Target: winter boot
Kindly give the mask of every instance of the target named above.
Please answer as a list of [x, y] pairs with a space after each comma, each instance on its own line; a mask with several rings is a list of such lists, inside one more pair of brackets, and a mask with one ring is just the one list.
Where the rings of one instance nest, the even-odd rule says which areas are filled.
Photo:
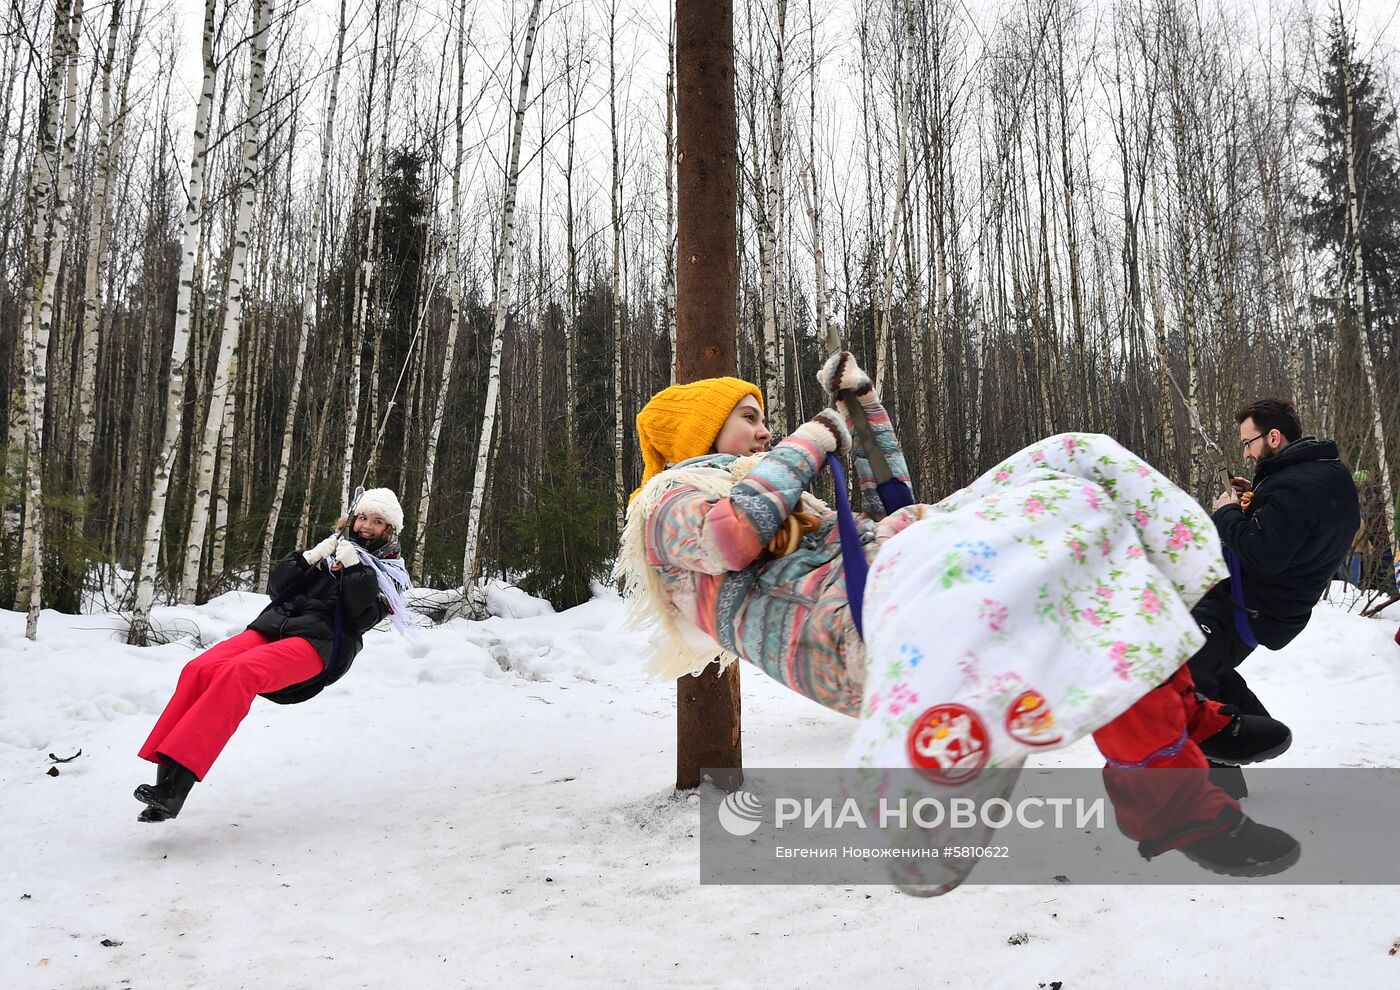
[[193, 772], [171, 760], [167, 769], [168, 774], [163, 781], [159, 769], [157, 775], [157, 785], [141, 784], [135, 790], [134, 795], [137, 800], [143, 802], [154, 815], [147, 817], [143, 814], [138, 821], [160, 821], [177, 817], [193, 785], [197, 780]]
[[1221, 713], [1233, 715], [1232, 721], [1218, 732], [1199, 743], [1201, 751], [1211, 762], [1236, 766], [1251, 764], [1271, 759], [1285, 752], [1291, 745], [1291, 732], [1287, 725], [1268, 716], [1243, 714], [1231, 706], [1224, 706]]
[[1238, 808], [1231, 806], [1222, 811], [1221, 818], [1227, 822], [1226, 829], [1179, 847], [1179, 851], [1198, 864], [1218, 874], [1241, 877], [1256, 877], [1273, 875], [1285, 871], [1297, 862], [1301, 853], [1301, 846], [1292, 836], [1280, 829], [1260, 824], [1247, 817]]
[[[169, 816], [153, 807], [145, 807], [138, 817], [138, 822], [147, 823], [166, 821]], [[172, 770], [167, 764], [162, 762], [157, 764], [156, 775], [156, 783], [157, 787], [165, 785], [171, 776]]]
[[1242, 771], [1238, 765], [1223, 763], [1210, 760], [1209, 780], [1212, 784], [1220, 788], [1228, 795], [1236, 800], [1242, 799], [1248, 796], [1249, 790]]

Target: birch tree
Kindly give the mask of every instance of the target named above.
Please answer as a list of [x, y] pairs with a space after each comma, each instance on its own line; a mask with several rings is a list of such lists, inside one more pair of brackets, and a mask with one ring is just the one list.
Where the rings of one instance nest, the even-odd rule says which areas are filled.
[[429, 516], [439, 440], [451, 383], [461, 318], [464, 258], [462, 248], [462, 175], [466, 113], [464, 104], [466, 69], [466, 0], [459, 0], [457, 23], [455, 118], [454, 123], [455, 146], [451, 184], [449, 236], [451, 246], [450, 295], [450, 314], [442, 368], [428, 429], [423, 472], [415, 520], [413, 560], [418, 576], [422, 576], [426, 555]]
[[154, 599], [159, 554], [164, 528], [167, 496], [173, 465], [181, 437], [187, 354], [190, 334], [191, 308], [195, 261], [200, 237], [205, 161], [207, 153], [209, 117], [212, 105], [216, 71], [214, 44], [216, 0], [206, 0], [202, 42], [203, 74], [193, 133], [193, 144], [183, 227], [183, 250], [176, 300], [176, 310], [165, 399], [165, 418], [162, 442], [155, 466], [136, 587], [135, 601], [128, 640], [131, 645], [146, 645], [150, 635], [149, 615]]
[[91, 472], [91, 456], [95, 427], [94, 389], [100, 341], [102, 283], [108, 268], [107, 243], [114, 197], [110, 196], [113, 168], [120, 155], [128, 110], [128, 94], [131, 71], [141, 36], [145, 10], [144, 3], [138, 11], [128, 47], [120, 89], [117, 118], [114, 126], [112, 108], [112, 75], [123, 12], [123, 0], [111, 0], [107, 40], [102, 66], [100, 113], [96, 143], [98, 157], [87, 237], [86, 264], [83, 287], [83, 306], [79, 361], [75, 386], [79, 407], [77, 429], [74, 478], [78, 486], [85, 487]]
[[[55, 0], [48, 75], [40, 97], [35, 154], [30, 168], [27, 202], [31, 225], [22, 272], [21, 327], [12, 396], [9, 435], [13, 442], [20, 437], [23, 455], [15, 472], [24, 491], [26, 524], [23, 529], [15, 608], [28, 611], [33, 588], [43, 577], [34, 570], [36, 560], [41, 563], [42, 550], [35, 547], [42, 538], [42, 519], [35, 521], [31, 508], [35, 503], [34, 483], [41, 480], [29, 472], [40, 456], [40, 446], [33, 442], [31, 429], [35, 403], [36, 375], [46, 372], [47, 340], [40, 340], [38, 310], [43, 291], [46, 262], [44, 247], [47, 240], [59, 148], [59, 126], [65, 95], [62, 90], [67, 49], [70, 0]], [[8, 537], [20, 524], [19, 514], [6, 514], [5, 532]]]
[[269, 26], [275, 0], [254, 0], [248, 95], [243, 132], [242, 157], [238, 187], [239, 194], [219, 348], [195, 477], [195, 506], [187, 543], [179, 599], [182, 604], [193, 604], [199, 595], [199, 573], [209, 519], [214, 470], [226, 409], [234, 353], [238, 349], [246, 291], [245, 279], [257, 175]]
[[621, 534], [625, 519], [626, 499], [624, 472], [625, 451], [623, 445], [624, 421], [623, 370], [623, 334], [622, 267], [621, 167], [617, 123], [616, 24], [618, 1], [612, 0], [609, 6], [609, 130], [611, 140], [610, 213], [612, 234], [611, 299], [613, 350], [612, 357], [614, 429], [613, 439], [615, 524], [617, 532]]
[[513, 111], [512, 136], [504, 180], [504, 197], [500, 230], [501, 251], [497, 269], [495, 298], [493, 309], [493, 332], [483, 419], [476, 457], [463, 566], [462, 589], [464, 602], [476, 607], [481, 596], [476, 584], [479, 565], [479, 534], [495, 425], [500, 405], [500, 376], [504, 333], [511, 300], [516, 233], [514, 215], [519, 175], [519, 159], [529, 86], [529, 72], [534, 49], [542, 0], [533, 0], [524, 34], [518, 92]]
[[321, 138], [321, 157], [315, 197], [311, 205], [310, 226], [306, 242], [312, 258], [305, 265], [299, 293], [299, 328], [289, 403], [283, 422], [277, 472], [261, 550], [257, 587], [266, 587], [271, 568], [272, 552], [288, 478], [295, 425], [300, 405], [308, 342], [313, 328], [317, 308], [312, 303], [324, 264], [322, 228], [327, 207], [327, 195], [330, 179], [335, 117], [344, 52], [346, 29], [346, 0], [340, 0], [338, 15], [335, 56], [326, 98], [326, 106]]
[[[365, 180], [369, 196], [368, 214], [365, 229], [366, 243], [358, 272], [349, 369], [350, 379], [346, 408], [346, 432], [340, 501], [340, 507], [348, 512], [352, 487], [351, 482], [355, 460], [361, 384], [361, 356], [367, 324], [372, 317], [370, 301], [376, 273], [376, 262], [380, 248], [378, 235], [379, 217], [387, 160], [389, 124], [398, 60], [398, 37], [400, 6], [395, 2], [390, 28], [384, 89], [379, 99], [383, 105], [377, 155], [367, 145], [363, 153], [371, 164], [370, 175]], [[369, 120], [375, 100], [369, 99], [366, 112], [366, 144], [368, 144]], [[380, 6], [376, 4], [375, 52], [377, 56]], [[370, 93], [372, 98], [374, 65], [372, 61]], [[372, 416], [369, 425], [372, 431], [375, 425]]]
[[903, 82], [901, 87], [896, 137], [897, 151], [895, 203], [886, 248], [882, 258], [883, 272], [883, 285], [880, 304], [877, 311], [876, 354], [875, 380], [880, 393], [886, 393], [895, 356], [892, 345], [889, 327], [893, 293], [893, 282], [897, 256], [899, 231], [904, 227], [908, 184], [907, 150], [910, 97], [912, 86], [912, 55], [914, 28], [914, 7], [909, 3], [904, 9]]
[[64, 11], [65, 1], [61, 0], [54, 15], [58, 21], [64, 21], [63, 62], [66, 67], [64, 96], [65, 122], [60, 164], [55, 187], [47, 260], [40, 291], [37, 315], [31, 319], [31, 333], [27, 342], [26, 376], [30, 397], [27, 444], [26, 529], [24, 547], [29, 597], [25, 637], [33, 641], [36, 637], [43, 589], [43, 517], [44, 421], [47, 390], [49, 340], [53, 324], [54, 300], [65, 246], [77, 126], [78, 53], [83, 15], [83, 0], [74, 0], [70, 14]]

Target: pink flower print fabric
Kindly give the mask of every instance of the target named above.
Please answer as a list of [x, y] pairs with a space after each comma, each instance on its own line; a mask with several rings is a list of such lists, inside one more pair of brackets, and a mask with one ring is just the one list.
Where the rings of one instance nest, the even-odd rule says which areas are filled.
[[[884, 544], [871, 569], [865, 599], [868, 666], [861, 717], [845, 759], [848, 767], [919, 768], [942, 751], [927, 744], [931, 726], [978, 745], [963, 748], [986, 768], [1019, 766], [1031, 752], [1069, 745], [1111, 720], [1175, 671], [1204, 641], [1188, 609], [1226, 573], [1209, 515], [1195, 500], [1107, 435], [1072, 433], [1048, 438], [1014, 454], [966, 487], [923, 511]], [[932, 764], [927, 770], [935, 792], [940, 769]]]

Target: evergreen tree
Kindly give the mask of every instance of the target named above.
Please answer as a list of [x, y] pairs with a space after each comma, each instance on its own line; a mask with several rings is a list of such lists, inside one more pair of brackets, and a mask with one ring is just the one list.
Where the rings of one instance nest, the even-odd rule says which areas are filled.
[[[1355, 40], [1338, 13], [1329, 27], [1327, 53], [1318, 88], [1308, 95], [1315, 111], [1319, 151], [1309, 160], [1319, 179], [1319, 188], [1307, 201], [1302, 224], [1314, 245], [1331, 253], [1332, 286], [1349, 286], [1354, 273], [1353, 252], [1359, 235], [1364, 272], [1363, 291], [1368, 325], [1375, 329], [1373, 340], [1381, 354], [1391, 352], [1400, 320], [1400, 162], [1395, 151], [1394, 132], [1397, 116], [1393, 100], [1380, 88], [1370, 63], [1356, 59]], [[1359, 230], [1353, 230], [1349, 205], [1348, 116], [1348, 80], [1350, 84], [1351, 126], [1355, 152], [1355, 177], [1359, 207]], [[1330, 312], [1337, 298], [1349, 294], [1332, 289], [1317, 301]]]

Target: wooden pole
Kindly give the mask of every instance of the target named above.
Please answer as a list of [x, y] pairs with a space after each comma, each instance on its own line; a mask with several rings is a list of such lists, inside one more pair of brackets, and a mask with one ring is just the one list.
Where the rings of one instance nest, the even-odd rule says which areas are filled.
[[[733, 0], [676, 0], [677, 171], [676, 380], [680, 382], [736, 374], [737, 289], [737, 118], [734, 84]], [[722, 675], [714, 664], [698, 675], [683, 677], [677, 683], [677, 789], [690, 789], [701, 784], [701, 769], [712, 769], [715, 784], [732, 791], [742, 784], [739, 667], [736, 662]]]

